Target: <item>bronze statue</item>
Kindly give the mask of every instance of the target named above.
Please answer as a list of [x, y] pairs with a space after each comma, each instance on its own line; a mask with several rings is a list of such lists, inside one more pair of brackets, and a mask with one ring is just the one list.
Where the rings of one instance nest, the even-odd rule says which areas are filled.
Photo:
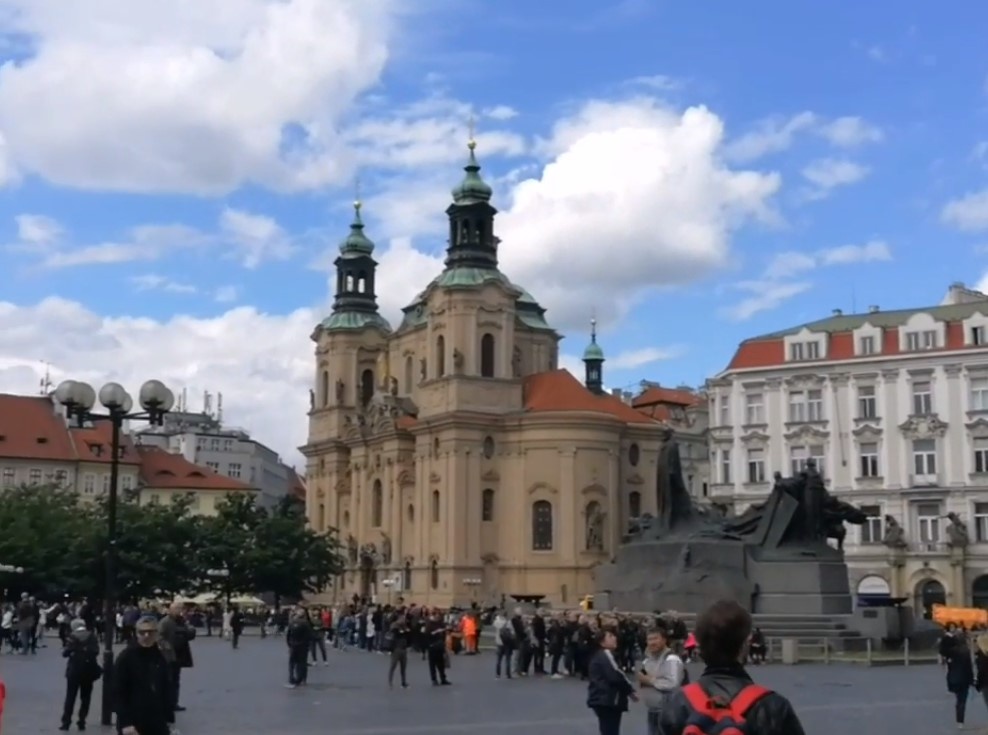
[[966, 525], [955, 512], [949, 512], [946, 517], [951, 521], [946, 530], [948, 538], [947, 544], [950, 548], [963, 549], [969, 545], [970, 541], [969, 533]]
[[692, 501], [683, 479], [679, 447], [672, 429], [665, 426], [662, 436], [663, 443], [659, 453], [657, 490], [658, 526], [661, 531], [667, 532], [691, 519], [693, 512]]
[[892, 515], [886, 514], [884, 518], [886, 529], [882, 541], [885, 546], [891, 549], [905, 549], [908, 545], [905, 538], [904, 530], [902, 527]]

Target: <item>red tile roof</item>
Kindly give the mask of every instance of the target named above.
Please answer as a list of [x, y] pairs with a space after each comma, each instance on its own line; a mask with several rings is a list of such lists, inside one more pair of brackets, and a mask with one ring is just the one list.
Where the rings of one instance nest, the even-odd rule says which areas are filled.
[[632, 407], [641, 412], [659, 421], [669, 421], [675, 418], [672, 413], [673, 408], [687, 409], [703, 404], [705, 400], [692, 391], [659, 387], [650, 387], [632, 400]]
[[137, 450], [141, 458], [141, 480], [150, 489], [170, 489], [236, 491], [246, 491], [252, 489], [246, 483], [218, 474], [211, 469], [193, 464], [180, 455], [170, 453], [157, 447], [145, 446], [138, 446]]
[[[105, 422], [96, 422], [93, 426], [84, 428], [71, 428], [69, 432], [79, 461], [108, 464], [112, 461], [111, 450], [112, 428], [110, 424]], [[120, 464], [127, 465], [138, 465], [141, 461], [133, 442], [128, 434], [122, 433], [120, 439]]]
[[50, 398], [43, 396], [23, 396], [0, 393], [0, 458], [49, 461], [76, 462], [76, 452], [66, 427], [65, 420], [57, 411]]
[[627, 423], [642, 424], [655, 424], [656, 422], [610, 394], [597, 395], [587, 389], [581, 382], [564, 368], [552, 371], [534, 374], [525, 378], [523, 387], [525, 410], [531, 412], [552, 412], [581, 411], [603, 413]]
[[292, 467], [288, 480], [288, 494], [305, 502], [307, 491], [304, 481], [300, 475]]

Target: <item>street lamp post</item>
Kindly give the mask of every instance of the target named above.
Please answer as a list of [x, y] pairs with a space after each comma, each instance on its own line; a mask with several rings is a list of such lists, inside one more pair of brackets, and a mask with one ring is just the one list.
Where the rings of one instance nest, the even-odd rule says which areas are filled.
[[[65, 407], [67, 417], [82, 428], [87, 422], [108, 421], [111, 426], [110, 486], [107, 508], [108, 538], [105, 562], [104, 601], [104, 635], [102, 701], [101, 721], [104, 726], [112, 725], [113, 713], [112, 690], [113, 653], [116, 591], [115, 586], [116, 563], [118, 479], [121, 432], [124, 421], [141, 420], [153, 425], [162, 425], [164, 415], [174, 406], [174, 394], [159, 380], [149, 380], [140, 387], [138, 399], [143, 411], [132, 413], [134, 400], [120, 384], [111, 382], [103, 386], [98, 393], [87, 383], [68, 380], [59, 384], [54, 393], [56, 400]], [[93, 413], [97, 397], [107, 413]]]
[[[225, 567], [221, 568], [206, 569], [206, 576], [212, 579], [223, 579], [227, 580], [230, 576], [230, 570]], [[231, 592], [228, 581], [223, 582], [226, 609], [229, 609], [230, 605]]]

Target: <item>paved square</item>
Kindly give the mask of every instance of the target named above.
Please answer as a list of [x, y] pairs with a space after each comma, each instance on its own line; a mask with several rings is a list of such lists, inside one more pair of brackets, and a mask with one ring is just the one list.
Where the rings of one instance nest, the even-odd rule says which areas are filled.
[[[576, 682], [541, 679], [495, 681], [492, 674], [493, 657], [489, 652], [475, 658], [454, 657], [451, 687], [437, 688], [430, 686], [425, 662], [415, 655], [410, 658], [410, 689], [389, 691], [385, 685], [388, 657], [356, 651], [330, 652], [330, 666], [311, 668], [308, 688], [284, 690], [288, 658], [283, 640], [247, 638], [238, 652], [216, 639], [200, 638], [193, 644], [196, 667], [183, 675], [183, 702], [189, 710], [178, 715], [182, 735], [413, 735], [474, 733], [496, 735], [517, 729], [539, 735], [595, 735], [595, 724], [585, 705], [585, 687]], [[957, 731], [952, 722], [952, 701], [945, 691], [943, 671], [935, 666], [871, 668], [852, 666], [805, 665], [794, 667], [770, 666], [752, 669], [758, 681], [789, 696], [796, 705], [809, 735], [860, 732], [876, 735], [907, 733], [934, 735]], [[4, 723], [4, 735], [30, 735], [56, 732], [63, 693], [63, 664], [56, 648], [47, 648], [34, 657], [0, 656], [0, 671], [8, 686], [8, 711]], [[988, 710], [973, 690], [968, 720], [988, 733]], [[627, 733], [644, 733], [642, 710], [633, 709], [623, 730]], [[98, 726], [99, 686], [89, 731], [106, 732]]]

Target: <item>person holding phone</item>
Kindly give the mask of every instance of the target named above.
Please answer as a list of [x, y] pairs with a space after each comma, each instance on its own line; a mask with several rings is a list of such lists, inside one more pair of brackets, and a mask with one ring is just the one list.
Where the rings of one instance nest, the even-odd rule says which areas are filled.
[[662, 710], [669, 695], [684, 683], [685, 675], [685, 663], [669, 646], [669, 632], [661, 622], [647, 632], [645, 653], [637, 679], [642, 701], [647, 706], [647, 735], [659, 735], [659, 721]]
[[591, 657], [588, 668], [588, 691], [587, 704], [594, 712], [597, 717], [600, 735], [620, 735], [620, 729], [623, 713], [628, 710], [629, 700], [634, 701], [638, 700], [634, 687], [619, 667], [613, 654], [618, 642], [616, 634], [612, 629], [605, 628], [598, 631], [595, 637], [598, 649]]

